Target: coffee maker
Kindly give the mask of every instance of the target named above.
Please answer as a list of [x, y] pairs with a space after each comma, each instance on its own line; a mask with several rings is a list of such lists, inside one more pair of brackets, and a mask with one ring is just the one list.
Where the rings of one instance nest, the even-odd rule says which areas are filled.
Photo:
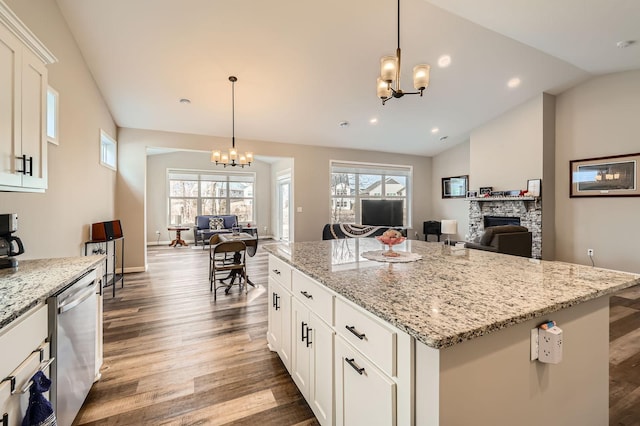
[[0, 214], [0, 269], [7, 268], [17, 268], [19, 262], [13, 257], [24, 253], [24, 248], [21, 239], [10, 234], [18, 230], [18, 219], [17, 214], [13, 213], [11, 214]]

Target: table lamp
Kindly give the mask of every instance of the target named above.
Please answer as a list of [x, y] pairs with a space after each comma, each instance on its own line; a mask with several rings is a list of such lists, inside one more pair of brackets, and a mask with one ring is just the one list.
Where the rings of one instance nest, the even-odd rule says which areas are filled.
[[441, 233], [447, 235], [447, 240], [446, 244], [450, 245], [450, 235], [455, 234], [457, 234], [457, 220], [442, 220], [441, 223]]

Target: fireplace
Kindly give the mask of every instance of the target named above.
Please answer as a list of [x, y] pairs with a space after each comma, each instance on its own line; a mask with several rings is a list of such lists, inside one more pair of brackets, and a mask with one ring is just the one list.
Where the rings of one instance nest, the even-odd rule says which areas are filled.
[[519, 217], [514, 217], [492, 216], [486, 215], [483, 217], [484, 227], [485, 229], [492, 226], [513, 225], [521, 225], [521, 221]]

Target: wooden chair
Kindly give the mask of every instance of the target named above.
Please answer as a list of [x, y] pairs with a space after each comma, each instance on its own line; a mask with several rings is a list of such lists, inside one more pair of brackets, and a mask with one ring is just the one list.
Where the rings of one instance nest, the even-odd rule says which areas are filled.
[[[239, 278], [238, 283], [241, 289], [244, 284], [246, 294], [247, 292], [245, 255], [246, 257], [246, 244], [242, 241], [228, 241], [210, 245], [210, 261], [209, 270], [210, 290], [214, 292], [214, 301], [217, 300], [217, 290], [221, 288], [225, 288], [225, 294], [228, 294], [236, 279]], [[226, 273], [225, 277], [220, 277], [220, 273]], [[233, 259], [230, 261], [228, 255], [232, 255]], [[223, 281], [229, 278], [229, 284]]]

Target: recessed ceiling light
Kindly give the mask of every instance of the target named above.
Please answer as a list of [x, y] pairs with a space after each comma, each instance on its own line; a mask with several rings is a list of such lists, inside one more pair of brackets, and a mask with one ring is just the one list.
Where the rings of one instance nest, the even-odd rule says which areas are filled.
[[619, 48], [625, 48], [635, 43], [635, 40], [628, 40], [624, 41], [620, 41], [616, 43], [616, 46]]
[[448, 55], [443, 55], [439, 57], [438, 62], [438, 66], [442, 68], [444, 68], [448, 67], [451, 63], [451, 57]]
[[378, 119], [376, 118], [372, 118], [369, 120], [370, 124], [376, 124], [378, 123]]
[[521, 85], [521, 81], [519, 78], [515, 77], [508, 81], [507, 86], [510, 88], [516, 88]]
[[343, 128], [347, 127], [349, 126], [349, 122], [347, 121], [341, 121], [340, 123], [339, 121], [339, 126]]
[[443, 136], [439, 138], [440, 141], [444, 141], [449, 137], [447, 136]]
[[438, 133], [439, 132], [439, 128], [435, 127], [431, 129], [431, 133], [434, 134]]
[[180, 103], [185, 104], [189, 104], [191, 103], [190, 99], [185, 98], [181, 98], [179, 101]]

